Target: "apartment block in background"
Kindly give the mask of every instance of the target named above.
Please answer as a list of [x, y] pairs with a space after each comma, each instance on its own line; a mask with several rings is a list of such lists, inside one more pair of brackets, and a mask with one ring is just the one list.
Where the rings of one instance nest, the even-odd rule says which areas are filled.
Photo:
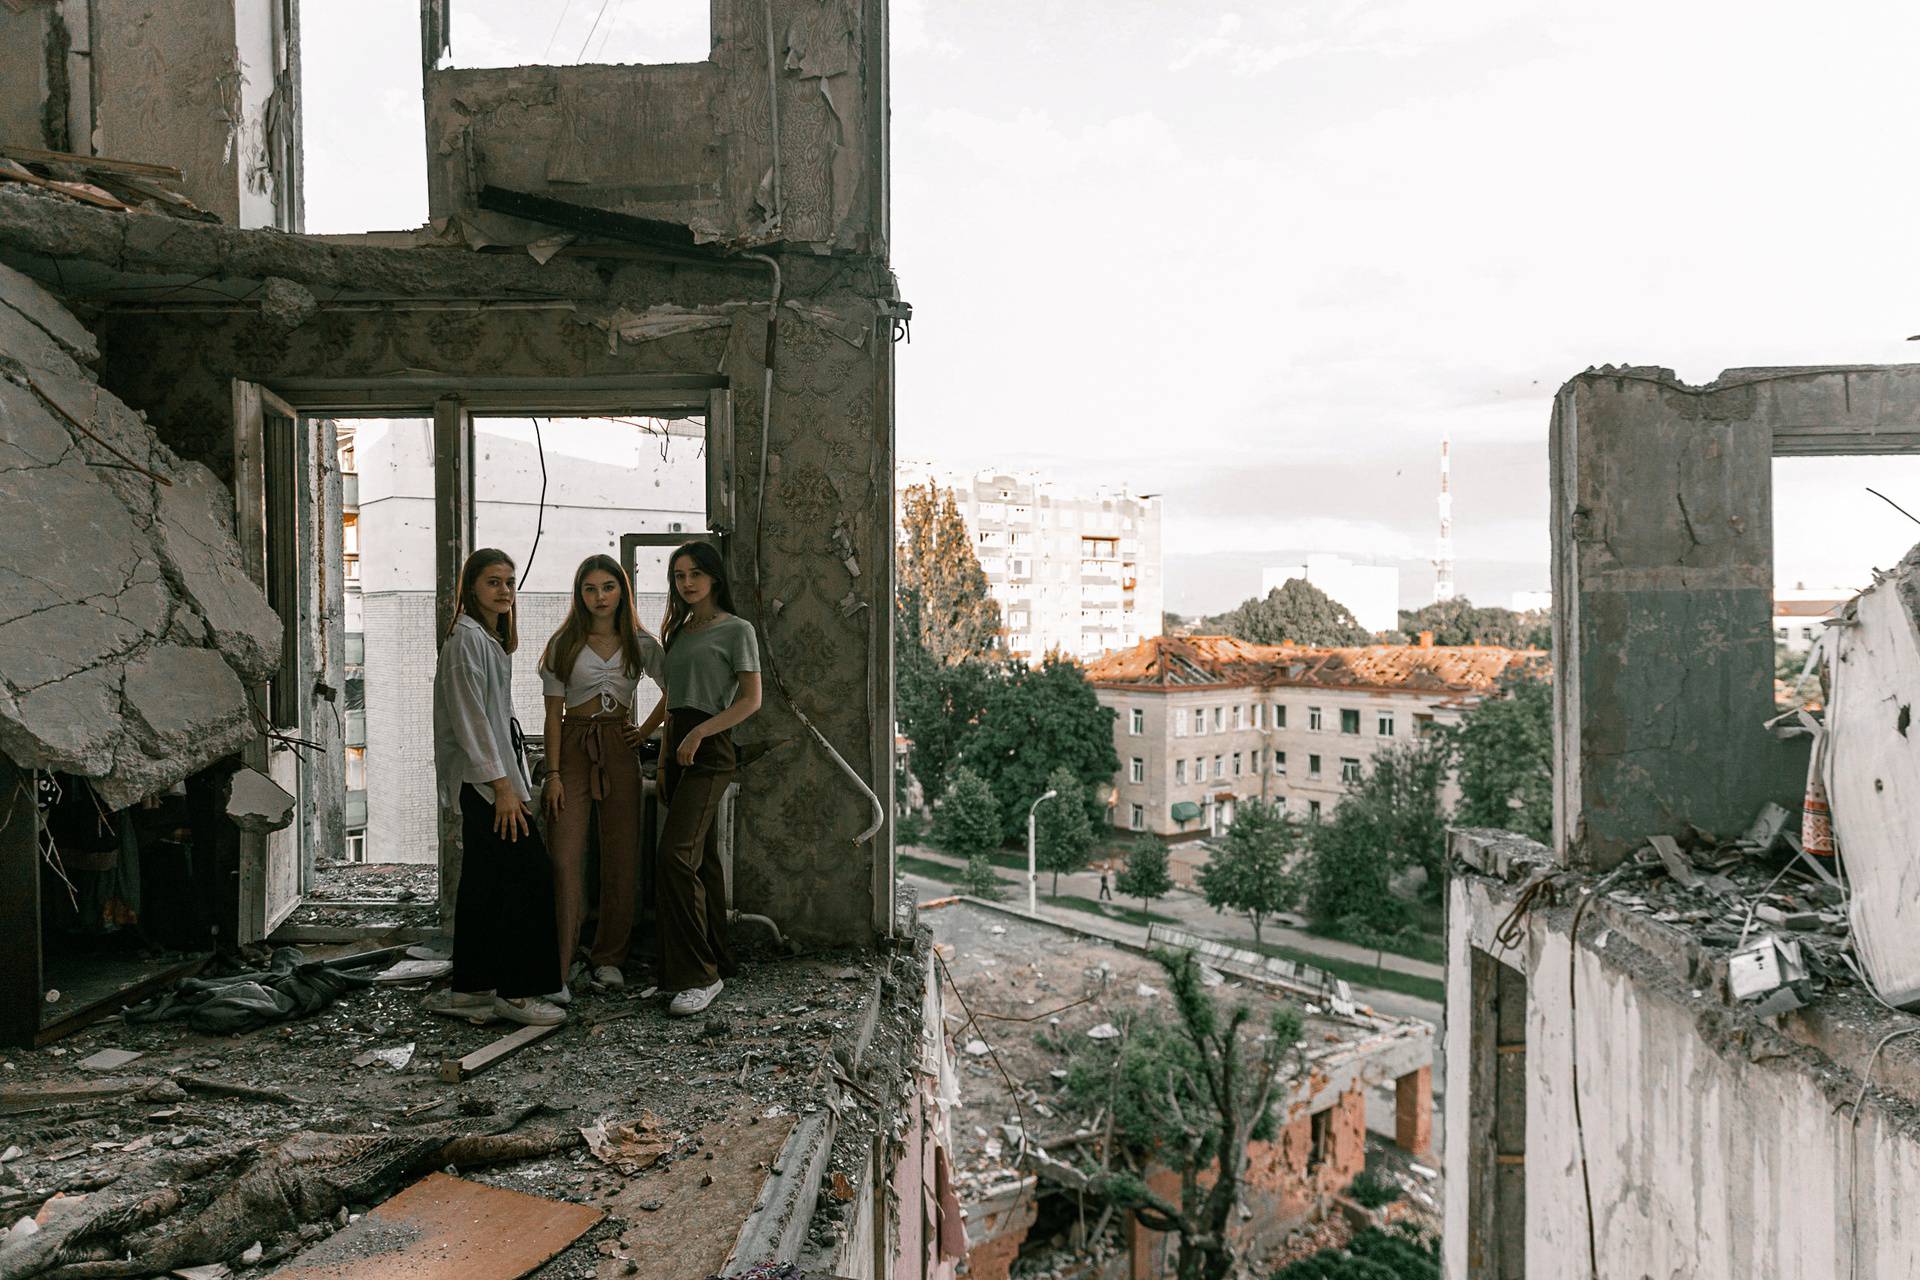
[[1160, 634], [1164, 594], [1162, 563], [1162, 507], [1158, 495], [1137, 495], [1124, 488], [1099, 487], [1087, 494], [1071, 493], [1035, 472], [950, 472], [926, 464], [902, 463], [896, 474], [897, 490], [933, 483], [954, 493], [994, 599], [999, 602], [1008, 651], [1018, 659], [1036, 664], [1054, 650], [1087, 663]]
[[[1087, 673], [1101, 704], [1116, 710], [1114, 740], [1120, 763], [1112, 825], [1176, 840], [1222, 834], [1232, 824], [1237, 804], [1250, 798], [1282, 803], [1301, 819], [1330, 818], [1344, 796], [1364, 778], [1376, 753], [1454, 722], [1510, 670], [1544, 655], [1496, 647], [1378, 646], [1335, 648], [1255, 645], [1229, 637], [1157, 637], [1093, 664]], [[1451, 781], [1442, 797], [1450, 806], [1458, 797]]]

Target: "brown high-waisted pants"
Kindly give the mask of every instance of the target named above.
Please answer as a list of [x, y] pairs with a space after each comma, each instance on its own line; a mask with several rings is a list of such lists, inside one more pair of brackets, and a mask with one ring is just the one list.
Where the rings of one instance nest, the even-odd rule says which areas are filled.
[[621, 733], [624, 714], [568, 715], [562, 720], [560, 777], [564, 790], [564, 808], [549, 824], [549, 844], [554, 872], [555, 913], [563, 976], [570, 966], [586, 912], [585, 857], [590, 812], [597, 808], [599, 843], [599, 918], [588, 960], [592, 968], [625, 964], [634, 923], [642, 799], [638, 760]]
[[717, 809], [734, 775], [737, 760], [729, 731], [701, 741], [692, 767], [679, 766], [676, 752], [682, 735], [711, 716], [698, 710], [678, 709], [669, 712], [659, 772], [660, 792], [668, 811], [659, 843], [656, 877], [656, 906], [660, 951], [660, 986], [669, 994], [710, 985], [718, 978], [732, 976], [736, 967], [729, 947], [725, 878], [718, 851]]

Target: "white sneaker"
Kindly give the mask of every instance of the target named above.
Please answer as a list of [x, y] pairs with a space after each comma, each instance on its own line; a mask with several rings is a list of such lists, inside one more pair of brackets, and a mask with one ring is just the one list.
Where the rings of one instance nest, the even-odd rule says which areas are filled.
[[449, 990], [429, 992], [423, 1001], [423, 1008], [432, 1013], [467, 1020], [479, 1026], [495, 1020], [493, 992], [466, 993]]
[[526, 1025], [555, 1025], [565, 1021], [566, 1015], [564, 1010], [545, 999], [531, 997], [517, 1000], [497, 996], [493, 1001], [492, 1009], [497, 1016]]
[[717, 979], [708, 987], [690, 989], [677, 993], [673, 998], [669, 1007], [669, 1013], [674, 1016], [689, 1016], [705, 1010], [723, 989], [724, 981]]
[[611, 991], [621, 991], [626, 987], [624, 976], [618, 967], [610, 965], [603, 965], [594, 970], [591, 980], [600, 988]]
[[564, 983], [558, 991], [545, 995], [542, 999], [556, 1006], [567, 1006], [572, 1003], [573, 995], [569, 984]]

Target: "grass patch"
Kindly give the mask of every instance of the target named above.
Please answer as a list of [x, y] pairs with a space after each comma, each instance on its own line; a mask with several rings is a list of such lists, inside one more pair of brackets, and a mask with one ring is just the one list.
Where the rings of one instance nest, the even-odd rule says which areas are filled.
[[896, 854], [896, 869], [945, 885], [958, 891], [964, 891], [963, 876], [961, 869], [939, 862], [907, 854]]
[[1061, 895], [1057, 897], [1043, 897], [1042, 902], [1104, 917], [1142, 927], [1155, 923], [1179, 924], [1175, 918], [1156, 912], [1146, 912], [1114, 902], [1103, 904], [1096, 900], [1074, 895]]
[[1353, 985], [1389, 991], [1437, 1003], [1444, 1003], [1445, 987], [1441, 981], [1383, 968], [1377, 970], [1373, 965], [1328, 957], [1296, 948], [1267, 942], [1257, 943], [1230, 940], [1229, 945], [1253, 948], [1263, 954], [1318, 968]]
[[1373, 940], [1360, 941], [1349, 937], [1335, 926], [1316, 923], [1307, 925], [1307, 931], [1319, 936], [1373, 949], [1383, 950], [1387, 953], [1444, 966], [1446, 962], [1446, 946], [1444, 937], [1419, 930], [1411, 931], [1397, 936], [1383, 946], [1376, 948]]

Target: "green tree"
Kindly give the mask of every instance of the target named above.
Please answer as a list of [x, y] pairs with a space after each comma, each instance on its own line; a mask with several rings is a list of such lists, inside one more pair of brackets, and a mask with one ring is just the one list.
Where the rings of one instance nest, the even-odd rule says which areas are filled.
[[1086, 866], [1093, 836], [1084, 786], [1071, 769], [1061, 765], [1048, 776], [1047, 789], [1057, 792], [1056, 798], [1040, 805], [1035, 813], [1036, 864], [1038, 868], [1052, 873], [1051, 897], [1057, 897], [1059, 875], [1080, 870]]
[[935, 812], [935, 836], [941, 847], [954, 854], [970, 858], [983, 857], [1001, 845], [1001, 823], [998, 804], [986, 782], [972, 770], [962, 767], [955, 772], [951, 785]]
[[1485, 698], [1467, 712], [1460, 723], [1447, 731], [1446, 743], [1462, 794], [1454, 818], [1459, 825], [1493, 827], [1514, 831], [1545, 843], [1552, 835], [1552, 688], [1544, 670], [1524, 669], [1509, 677], [1497, 694]]
[[1163, 611], [1162, 618], [1162, 635], [1174, 635], [1181, 634], [1188, 625], [1188, 621], [1183, 615], [1169, 611]]
[[960, 747], [959, 762], [985, 778], [1000, 806], [1003, 841], [1024, 841], [1027, 807], [1050, 786], [1048, 780], [1056, 768], [1066, 768], [1082, 785], [1081, 801], [1091, 825], [1104, 819], [1100, 789], [1110, 786], [1120, 764], [1113, 745], [1114, 710], [1101, 705], [1080, 668], [1069, 660], [1051, 656], [1038, 667], [1008, 666], [988, 684], [984, 708], [976, 726]]
[[1223, 617], [1226, 633], [1254, 644], [1292, 643], [1313, 646], [1348, 646], [1369, 644], [1372, 636], [1359, 624], [1349, 609], [1303, 579], [1291, 579], [1262, 598], [1250, 598]]
[[1003, 673], [998, 662], [967, 658], [951, 664], [942, 663], [919, 642], [920, 622], [917, 610], [904, 606], [896, 612], [895, 677], [895, 714], [900, 728], [911, 741], [911, 768], [929, 798], [944, 795], [959, 750], [985, 710], [989, 688]]
[[1430, 892], [1438, 892], [1444, 875], [1446, 821], [1439, 794], [1446, 770], [1446, 753], [1435, 744], [1415, 741], [1378, 753], [1360, 783], [1341, 802], [1332, 819], [1314, 830], [1307, 865], [1307, 910], [1314, 919], [1364, 943], [1401, 931], [1409, 923], [1409, 907], [1389, 889], [1394, 873], [1414, 865], [1425, 869]]
[[997, 603], [992, 599], [972, 541], [951, 489], [942, 491], [930, 481], [925, 487], [911, 487], [902, 495], [900, 517], [902, 539], [897, 556], [896, 607], [911, 611], [918, 641], [939, 663], [948, 664], [995, 654], [1000, 648], [1001, 619]]
[[985, 855], [976, 855], [968, 858], [961, 880], [963, 886], [971, 896], [996, 901], [1003, 895], [1004, 883], [991, 861]]
[[1163, 843], [1149, 836], [1135, 840], [1128, 849], [1125, 864], [1115, 881], [1115, 891], [1123, 896], [1141, 899], [1143, 913], [1150, 912], [1152, 903], [1163, 897], [1172, 890], [1173, 884], [1169, 871], [1168, 851]]
[[1464, 596], [1433, 603], [1416, 610], [1400, 612], [1400, 630], [1411, 638], [1426, 632], [1433, 632], [1435, 644], [1448, 646], [1491, 645], [1512, 648], [1549, 648], [1551, 643], [1549, 619], [1542, 613], [1520, 613], [1504, 608], [1475, 606]]
[[[1134, 1021], [1118, 1041], [1093, 1042], [1068, 1066], [1068, 1096], [1089, 1115], [1104, 1105], [1112, 1116], [1115, 1151], [1108, 1151], [1108, 1166], [1075, 1171], [1089, 1189], [1128, 1210], [1149, 1229], [1179, 1235], [1176, 1275], [1182, 1280], [1225, 1280], [1241, 1262], [1232, 1236], [1246, 1170], [1248, 1141], [1272, 1136], [1278, 1127], [1274, 1095], [1290, 1055], [1298, 1068], [1301, 1021], [1293, 1009], [1275, 1006], [1259, 1041], [1249, 1036], [1252, 1009], [1242, 1001], [1224, 1015], [1203, 988], [1192, 952], [1154, 955], [1165, 969], [1179, 1022], [1172, 1026], [1149, 1017]], [[1155, 1194], [1136, 1172], [1152, 1160], [1174, 1171], [1180, 1178], [1178, 1201]]]
[[1417, 1227], [1401, 1222], [1387, 1231], [1368, 1226], [1355, 1234], [1345, 1246], [1326, 1249], [1275, 1271], [1272, 1280], [1442, 1280], [1438, 1238], [1426, 1238]]
[[1259, 942], [1264, 921], [1274, 913], [1290, 909], [1298, 902], [1300, 886], [1291, 866], [1299, 843], [1296, 829], [1280, 804], [1251, 798], [1237, 802], [1233, 824], [1198, 873], [1198, 883], [1209, 907], [1246, 912]]

